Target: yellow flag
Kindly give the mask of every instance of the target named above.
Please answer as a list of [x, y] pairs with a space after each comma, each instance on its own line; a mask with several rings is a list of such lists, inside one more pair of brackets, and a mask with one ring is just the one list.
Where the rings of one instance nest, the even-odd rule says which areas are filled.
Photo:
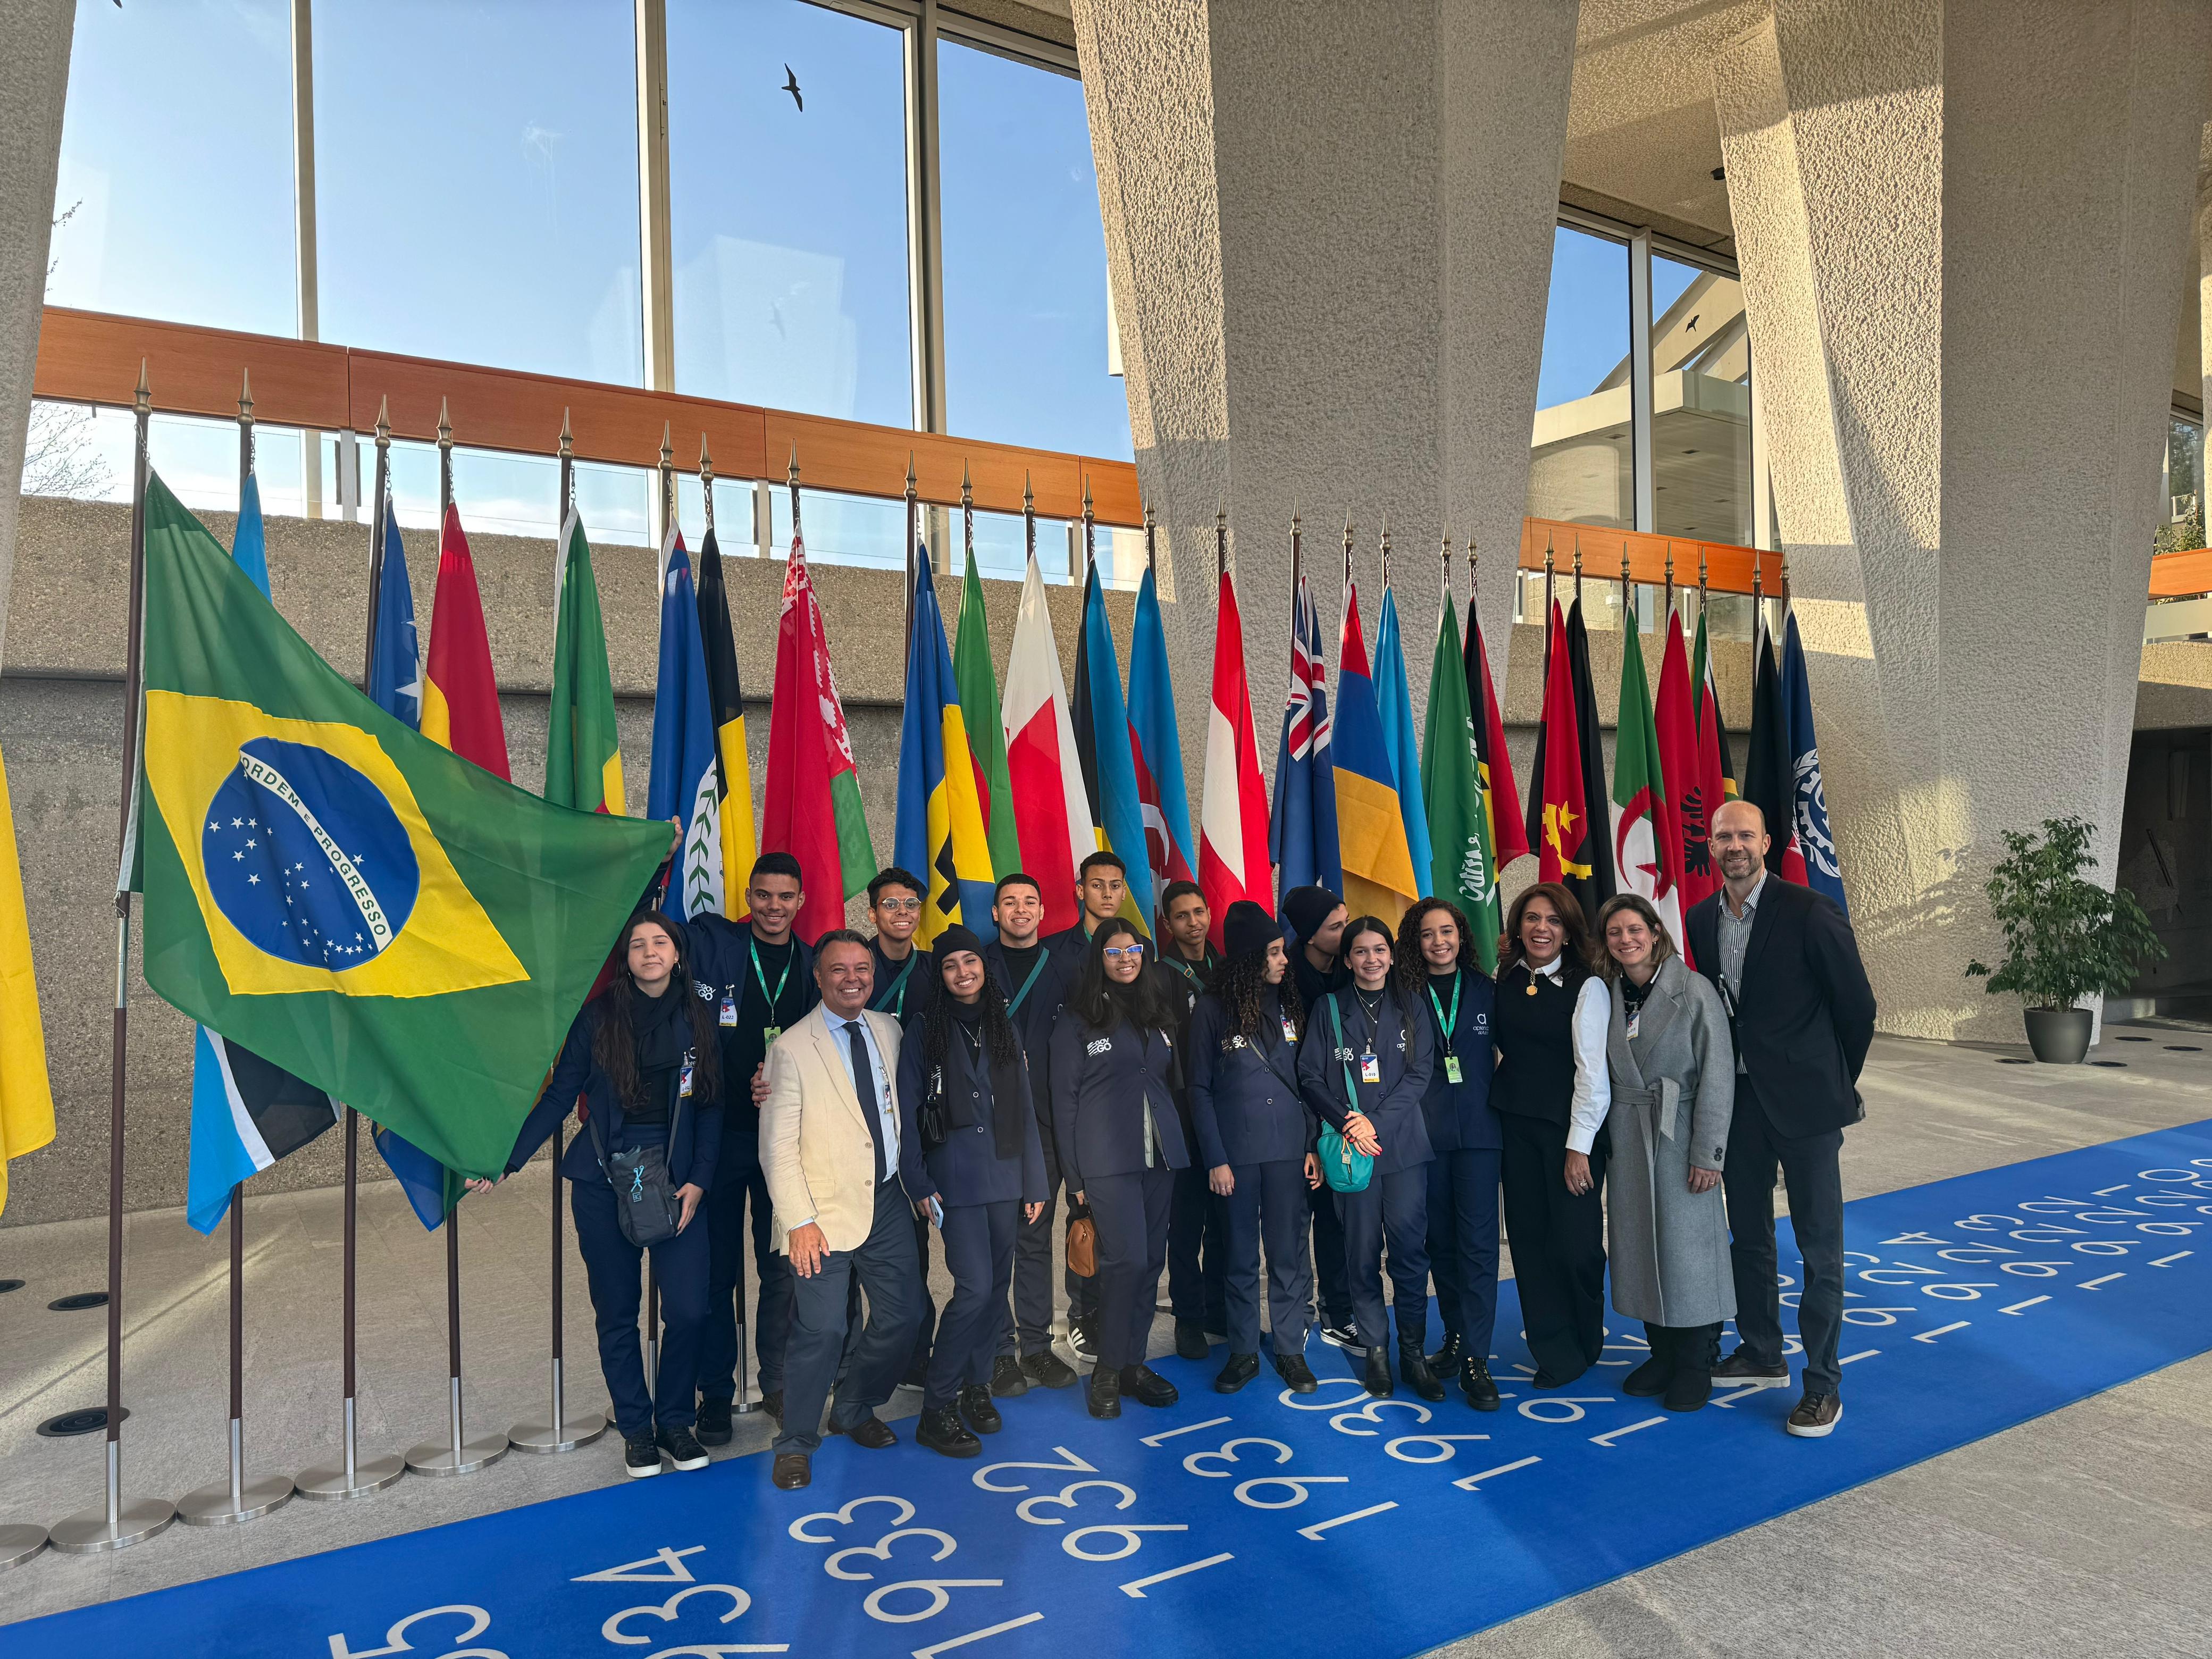
[[53, 1139], [55, 1122], [4, 763], [0, 759], [0, 1209], [4, 1209], [7, 1194], [7, 1162], [48, 1144]]

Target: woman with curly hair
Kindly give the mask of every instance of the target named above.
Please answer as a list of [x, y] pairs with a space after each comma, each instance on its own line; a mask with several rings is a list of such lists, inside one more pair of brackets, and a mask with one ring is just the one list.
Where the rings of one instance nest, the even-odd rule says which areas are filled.
[[1404, 994], [1430, 1018], [1437, 1055], [1422, 1105], [1433, 1158], [1428, 1166], [1426, 1241], [1445, 1340], [1428, 1363], [1441, 1381], [1457, 1370], [1462, 1390], [1475, 1410], [1495, 1411], [1501, 1398], [1487, 1368], [1494, 1322], [1498, 1261], [1498, 1188], [1502, 1128], [1489, 1099], [1495, 1063], [1492, 1036], [1495, 985], [1480, 964], [1468, 920], [1456, 906], [1439, 897], [1418, 901], [1400, 921], [1396, 969]]
[[1231, 906], [1223, 923], [1226, 953], [1211, 988], [1193, 1011], [1187, 1060], [1193, 1119], [1210, 1189], [1224, 1201], [1228, 1218], [1225, 1283], [1231, 1356], [1213, 1385], [1219, 1394], [1235, 1393], [1259, 1374], [1259, 1284], [1262, 1240], [1268, 1261], [1270, 1333], [1273, 1367], [1292, 1392], [1312, 1393], [1318, 1385], [1304, 1357], [1311, 1285], [1309, 1251], [1310, 1188], [1320, 1182], [1309, 1150], [1314, 1131], [1297, 1083], [1297, 1054], [1304, 1013], [1279, 923], [1257, 903], [1242, 900]]

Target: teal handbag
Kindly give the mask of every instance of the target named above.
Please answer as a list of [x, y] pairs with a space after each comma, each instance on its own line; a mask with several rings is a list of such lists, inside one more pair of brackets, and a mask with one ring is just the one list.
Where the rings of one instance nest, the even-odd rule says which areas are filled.
[[[1358, 1151], [1335, 1127], [1325, 1125], [1321, 1131], [1316, 1154], [1324, 1180], [1331, 1189], [1343, 1194], [1364, 1191], [1372, 1178], [1374, 1156]], [[1334, 994], [1327, 997], [1335, 1047], [1340, 1057], [1346, 1047], [1339, 1005]], [[1349, 1105], [1356, 1111], [1359, 1098], [1353, 1073], [1348, 1060], [1342, 1060]]]

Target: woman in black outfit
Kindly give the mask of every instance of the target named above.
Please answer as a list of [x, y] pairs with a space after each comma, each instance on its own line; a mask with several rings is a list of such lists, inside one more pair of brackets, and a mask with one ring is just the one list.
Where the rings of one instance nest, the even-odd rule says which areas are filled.
[[1400, 1371], [1421, 1398], [1440, 1402], [1446, 1392], [1428, 1365], [1425, 1352], [1429, 1271], [1426, 1237], [1427, 1166], [1432, 1156], [1422, 1106], [1431, 1072], [1434, 1048], [1426, 1012], [1409, 1002], [1392, 974], [1395, 940], [1387, 923], [1364, 915], [1346, 927], [1340, 949], [1352, 982], [1325, 995], [1309, 1016], [1297, 1066], [1301, 1089], [1310, 1109], [1375, 1162], [1364, 1189], [1335, 1194], [1355, 1321], [1365, 1358], [1364, 1384], [1370, 1395], [1387, 1398], [1394, 1390], [1388, 1346], [1390, 1321], [1382, 1296], [1384, 1243], [1395, 1294]]
[[989, 1390], [993, 1364], [1011, 1286], [1016, 1237], [1024, 1212], [1033, 1222], [1042, 1209], [1046, 1184], [1042, 1146], [1024, 1054], [1007, 1015], [1006, 1001], [984, 966], [982, 940], [957, 924], [944, 930], [923, 964], [938, 981], [902, 1047], [898, 1067], [902, 1172], [918, 1212], [937, 1222], [955, 1288], [938, 1322], [915, 1442], [950, 1456], [970, 1457], [981, 1451], [978, 1434], [997, 1432], [1003, 1424]]
[[1176, 1103], [1181, 1077], [1171, 1036], [1178, 1016], [1158, 976], [1146, 972], [1146, 944], [1129, 921], [1117, 917], [1101, 924], [1083, 949], [1075, 981], [1054, 1029], [1050, 1061], [1054, 1133], [1066, 1182], [1079, 1205], [1088, 1205], [1095, 1229], [1100, 1315], [1097, 1359], [1091, 1376], [1087, 1405], [1094, 1418], [1118, 1418], [1124, 1395], [1154, 1407], [1175, 1404], [1179, 1392], [1145, 1363], [1158, 1285], [1165, 1263], [1174, 1174], [1190, 1162]]
[[1502, 1171], [1505, 1218], [1526, 1339], [1535, 1365], [1534, 1388], [1556, 1389], [1572, 1382], [1601, 1357], [1604, 1342], [1605, 1254], [1601, 1193], [1607, 1148], [1603, 1129], [1611, 1097], [1605, 1044], [1612, 1003], [1604, 981], [1594, 974], [1588, 931], [1577, 901], [1559, 884], [1541, 883], [1523, 890], [1512, 905], [1500, 948], [1492, 1036], [1500, 1058], [1490, 1098], [1503, 1124]]
[[[627, 928], [624, 968], [579, 1014], [538, 1105], [524, 1122], [505, 1170], [519, 1170], [583, 1097], [587, 1129], [571, 1139], [562, 1160], [596, 1319], [602, 1367], [632, 1478], [658, 1474], [664, 1453], [679, 1471], [702, 1468], [709, 1459], [695, 1435], [698, 1350], [708, 1308], [708, 1229], [695, 1218], [702, 1194], [713, 1183], [722, 1127], [722, 1083], [714, 1006], [695, 993], [685, 931], [666, 915], [649, 910], [634, 917]], [[618, 1194], [605, 1168], [609, 1157], [647, 1148], [659, 1148], [682, 1204], [678, 1231], [648, 1248], [629, 1243], [618, 1220]], [[648, 1393], [639, 1340], [640, 1261], [650, 1248], [660, 1297], [663, 1327], [656, 1390]]]

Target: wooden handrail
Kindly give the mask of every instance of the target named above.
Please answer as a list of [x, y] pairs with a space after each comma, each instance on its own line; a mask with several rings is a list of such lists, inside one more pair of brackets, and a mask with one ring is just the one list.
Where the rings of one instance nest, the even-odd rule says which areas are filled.
[[2212, 593], [2212, 550], [2199, 549], [2158, 554], [2153, 559], [2148, 597], [2154, 599], [2184, 598]]
[[1542, 570], [1547, 545], [1552, 549], [1556, 577], [1571, 583], [1576, 548], [1580, 547], [1584, 584], [1620, 580], [1626, 547], [1631, 580], [1638, 584], [1662, 585], [1672, 560], [1672, 580], [1678, 589], [1698, 586], [1701, 557], [1705, 562], [1708, 587], [1713, 592], [1748, 594], [1753, 591], [1753, 560], [1758, 561], [1764, 593], [1775, 599], [1782, 595], [1782, 555], [1736, 545], [1588, 526], [1568, 521], [1525, 518], [1517, 562], [1522, 569]]

